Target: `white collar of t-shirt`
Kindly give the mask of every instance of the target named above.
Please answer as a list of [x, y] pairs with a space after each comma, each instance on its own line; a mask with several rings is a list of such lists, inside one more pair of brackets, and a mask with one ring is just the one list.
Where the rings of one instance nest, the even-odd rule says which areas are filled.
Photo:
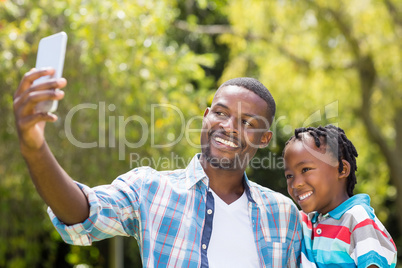
[[251, 220], [248, 214], [248, 201], [245, 191], [240, 198], [230, 204], [228, 204], [224, 201], [210, 189], [214, 198], [214, 210], [212, 233], [207, 252], [209, 267], [214, 268], [222, 268], [227, 267], [233, 268], [237, 267], [241, 268], [248, 267], [260, 267], [260, 264], [257, 249], [252, 228]]

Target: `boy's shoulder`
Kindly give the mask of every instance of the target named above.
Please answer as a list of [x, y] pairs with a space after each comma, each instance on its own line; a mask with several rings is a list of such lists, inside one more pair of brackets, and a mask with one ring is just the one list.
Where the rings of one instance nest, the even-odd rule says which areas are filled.
[[340, 220], [344, 220], [353, 219], [353, 221], [356, 224], [368, 219], [375, 220], [376, 218], [374, 210], [370, 205], [370, 197], [366, 194], [358, 194], [351, 197], [336, 208], [328, 213], [333, 219]]
[[329, 226], [347, 226], [352, 230], [358, 225], [365, 221], [370, 221], [378, 225], [382, 226], [375, 214], [373, 209], [370, 205], [370, 199], [368, 195], [364, 194], [360, 194], [353, 196], [328, 213], [324, 215], [314, 212], [307, 213], [300, 211], [301, 218], [304, 223], [310, 226], [312, 222], [324, 223]]

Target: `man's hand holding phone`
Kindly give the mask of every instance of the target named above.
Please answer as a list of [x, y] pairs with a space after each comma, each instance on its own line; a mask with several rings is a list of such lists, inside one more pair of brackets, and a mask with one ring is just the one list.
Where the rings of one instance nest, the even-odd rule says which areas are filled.
[[40, 149], [44, 142], [44, 130], [46, 122], [53, 122], [57, 120], [57, 116], [49, 112], [43, 112], [37, 111], [36, 107], [40, 102], [47, 101], [58, 101], [64, 97], [64, 91], [60, 90], [53, 90], [56, 88], [60, 89], [65, 87], [67, 83], [66, 79], [62, 78], [52, 78], [37, 84], [33, 82], [39, 78], [48, 76], [49, 77], [53, 76], [55, 71], [53, 68], [45, 68], [43, 69], [32, 69], [24, 75], [14, 96], [14, 113], [22, 152]]
[[24, 75], [14, 96], [14, 113], [22, 152], [32, 150], [40, 149], [45, 140], [44, 133], [45, 122], [52, 122], [57, 120], [57, 116], [51, 113], [56, 110], [58, 101], [64, 97], [64, 92], [58, 89], [65, 87], [67, 82], [62, 76], [65, 55], [67, 43], [67, 34], [63, 32], [42, 38], [39, 43], [36, 62], [36, 67], [28, 72]]

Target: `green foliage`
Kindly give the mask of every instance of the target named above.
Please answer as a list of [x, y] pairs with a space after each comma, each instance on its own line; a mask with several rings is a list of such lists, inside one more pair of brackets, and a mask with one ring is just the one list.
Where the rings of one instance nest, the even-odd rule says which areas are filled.
[[[38, 42], [42, 37], [64, 30], [68, 35], [68, 47], [64, 69], [64, 76], [68, 81], [65, 98], [59, 104], [59, 121], [48, 125], [46, 132], [48, 143], [61, 164], [73, 178], [92, 186], [111, 182], [118, 175], [137, 166], [130, 159], [130, 154], [134, 152], [142, 157], [167, 158], [173, 153], [188, 160], [198, 149], [194, 146], [188, 146], [186, 139], [175, 142], [181, 133], [182, 120], [187, 123], [191, 117], [202, 115], [206, 102], [201, 96], [212, 84], [201, 66], [213, 66], [215, 58], [212, 54], [196, 54], [185, 44], [180, 43], [167, 33], [171, 31], [171, 25], [180, 12], [174, 1], [105, 1], [100, 4], [96, 1], [4, 1], [0, 2], [0, 60], [1, 122], [1, 132], [0, 169], [4, 175], [0, 183], [1, 218], [0, 227], [1, 241], [8, 241], [0, 245], [0, 267], [53, 267], [57, 261], [58, 265], [75, 265], [84, 263], [97, 267], [104, 267], [107, 263], [99, 252], [106, 246], [99, 244], [88, 248], [72, 247], [63, 261], [56, 260], [61, 241], [58, 235], [53, 235], [54, 231], [46, 214], [44, 205], [35, 191], [18, 150], [18, 143], [12, 112], [12, 96], [23, 74], [34, 66]], [[166, 144], [172, 141], [173, 145], [166, 148], [155, 148], [154, 144]], [[200, 120], [192, 122], [194, 128], [199, 128]], [[142, 146], [132, 145], [144, 139]], [[138, 247], [134, 246], [134, 255], [138, 254]], [[160, 105], [170, 104], [168, 108]]]
[[[265, 159], [264, 167], [248, 168], [249, 178], [286, 194], [286, 186], [283, 179], [281, 156], [283, 145], [296, 127], [332, 123], [342, 127], [359, 150], [357, 191], [370, 193], [377, 214], [391, 232], [398, 246], [402, 245], [402, 217], [398, 219], [397, 193], [401, 190], [402, 173], [396, 174], [392, 162], [402, 161], [400, 152], [402, 132], [398, 119], [402, 114], [401, 38], [402, 28], [400, 3], [394, 0], [366, 1], [283, 0], [279, 1], [244, 0], [194, 1], [94, 1], [0, 0], [0, 7], [0, 166], [0, 218], [0, 238], [0, 259], [0, 267], [58, 267], [87, 264], [93, 267], [107, 267], [108, 242], [100, 242], [90, 247], [67, 247], [53, 228], [46, 214], [44, 205], [33, 187], [23, 160], [18, 152], [18, 143], [12, 109], [12, 96], [23, 74], [34, 66], [38, 42], [42, 37], [64, 30], [68, 35], [68, 47], [63, 76], [68, 80], [66, 96], [59, 104], [58, 121], [46, 127], [47, 140], [60, 163], [73, 178], [90, 186], [109, 183], [118, 175], [138, 165], [150, 165], [160, 169], [183, 168], [186, 163], [172, 161], [176, 155], [187, 161], [199, 150], [199, 131], [204, 110], [211, 100], [214, 88], [227, 79], [239, 76], [255, 76], [270, 89], [277, 102], [278, 111], [273, 127], [274, 137], [269, 148], [257, 152], [256, 159]], [[135, 240], [126, 238], [124, 242], [126, 264], [139, 265], [138, 248]], [[147, 162], [134, 161], [137, 154], [141, 159], [155, 159]], [[375, 66], [373, 75], [370, 62]]]
[[[218, 40], [230, 47], [230, 57], [220, 81], [236, 76], [255, 76], [270, 88], [278, 106], [277, 120], [274, 135], [290, 137], [291, 133], [287, 130], [305, 126], [333, 123], [344, 129], [357, 148], [359, 154], [356, 192], [366, 192], [371, 196], [373, 205], [381, 221], [387, 226], [398, 246], [402, 247], [402, 220], [400, 208], [401, 200], [397, 192], [402, 191], [401, 146], [402, 129], [399, 123], [402, 109], [401, 66], [402, 49], [401, 42], [402, 23], [400, 19], [402, 11], [400, 1], [385, 0], [381, 1], [292, 1], [236, 1], [228, 1], [227, 12], [232, 31], [222, 32]], [[277, 150], [276, 146], [270, 146], [273, 151]]]

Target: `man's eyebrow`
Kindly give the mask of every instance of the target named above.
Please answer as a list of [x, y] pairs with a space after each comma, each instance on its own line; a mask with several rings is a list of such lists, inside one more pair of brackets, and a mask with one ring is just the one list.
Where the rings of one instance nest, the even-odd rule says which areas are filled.
[[255, 119], [262, 117], [254, 114], [244, 113], [242, 115], [247, 116], [245, 117], [257, 118]]
[[225, 109], [229, 109], [230, 108], [226, 105], [222, 103], [216, 103], [215, 106], [219, 106], [225, 108]]
[[[247, 113], [242, 113], [242, 116], [250, 117], [254, 119], [254, 118], [257, 119], [261, 117], [261, 116], [253, 114]], [[219, 102], [214, 105], [217, 106], [218, 106], [229, 110], [230, 108], [226, 105], [222, 103], [219, 103]]]

